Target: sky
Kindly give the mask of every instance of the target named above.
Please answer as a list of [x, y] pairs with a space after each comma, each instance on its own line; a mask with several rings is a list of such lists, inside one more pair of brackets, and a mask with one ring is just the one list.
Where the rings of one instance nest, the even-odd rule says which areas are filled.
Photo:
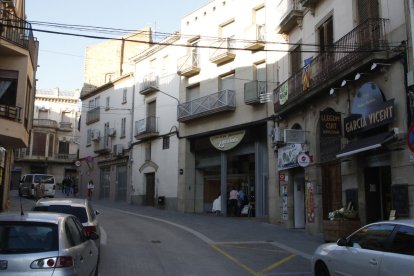
[[[120, 29], [134, 31], [149, 26], [157, 32], [172, 33], [180, 30], [180, 19], [209, 2], [208, 0], [126, 0], [122, 1], [114, 0], [26, 0], [26, 20], [31, 23], [34, 30], [34, 35], [39, 42], [39, 55], [37, 77], [37, 89], [48, 89], [57, 88], [64, 90], [82, 89], [83, 77], [85, 51], [87, 46], [101, 43], [103, 40], [43, 32], [48, 31], [107, 37], [119, 37], [123, 34], [112, 34], [93, 32], [81, 32], [76, 29], [63, 28], [61, 24], [68, 25], [78, 25]], [[54, 27], [49, 26], [53, 23]]]

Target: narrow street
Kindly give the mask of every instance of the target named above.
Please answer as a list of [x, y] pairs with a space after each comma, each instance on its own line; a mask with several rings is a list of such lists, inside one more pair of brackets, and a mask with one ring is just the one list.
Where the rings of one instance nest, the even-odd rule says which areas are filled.
[[[240, 218], [229, 218], [203, 214], [186, 214], [149, 207], [135, 206], [124, 203], [115, 203], [107, 201], [98, 200], [93, 202], [94, 207], [100, 212], [99, 218], [101, 225], [101, 248], [102, 252], [99, 270], [99, 275], [293, 275], [311, 275], [310, 258], [315, 248], [324, 241], [320, 238], [309, 236], [301, 230], [290, 230], [274, 225], [252, 219]], [[20, 210], [19, 198], [16, 192], [12, 191], [10, 212]], [[30, 210], [34, 199], [22, 198], [23, 211]]]

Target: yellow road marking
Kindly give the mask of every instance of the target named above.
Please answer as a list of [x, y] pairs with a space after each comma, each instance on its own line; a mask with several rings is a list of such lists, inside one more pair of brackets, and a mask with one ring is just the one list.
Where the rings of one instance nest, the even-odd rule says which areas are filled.
[[282, 264], [290, 260], [297, 255], [294, 254], [293, 254], [289, 255], [290, 256], [283, 258], [285, 259], [280, 260], [269, 266], [260, 271], [259, 273], [262, 274], [269, 271]]
[[218, 247], [218, 246], [214, 244], [210, 244], [210, 246], [235, 263], [239, 266], [247, 271], [253, 275], [257, 276], [257, 272], [256, 272], [237, 260], [237, 259], [227, 253], [223, 250]]
[[262, 251], [278, 253], [282, 253], [286, 252], [286, 250], [270, 249], [257, 248], [253, 247], [244, 246], [240, 246], [229, 244], [227, 244], [221, 243], [221, 246], [224, 247], [229, 247], [241, 249], [247, 249], [251, 250]]

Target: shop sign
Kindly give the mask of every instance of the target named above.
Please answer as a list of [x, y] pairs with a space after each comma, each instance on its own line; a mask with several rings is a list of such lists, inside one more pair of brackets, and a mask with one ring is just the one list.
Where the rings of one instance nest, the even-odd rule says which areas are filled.
[[304, 167], [305, 167], [309, 166], [310, 162], [310, 157], [306, 153], [302, 152], [298, 154], [297, 161], [299, 165], [299, 166]]
[[279, 91], [279, 104], [282, 105], [286, 103], [288, 99], [288, 81], [286, 81], [281, 87]]
[[302, 145], [300, 144], [287, 144], [287, 145], [283, 147], [278, 149], [278, 170], [283, 170], [297, 167], [299, 166], [298, 161], [298, 156], [302, 151]]
[[394, 119], [394, 99], [385, 102], [384, 97], [378, 86], [375, 83], [369, 82], [363, 85], [358, 90], [352, 104], [351, 111], [352, 115], [344, 119], [344, 132], [346, 137], [374, 128], [391, 123]]
[[287, 219], [288, 221], [288, 197], [287, 186], [285, 185], [283, 185], [282, 200], [282, 219], [286, 221]]
[[226, 151], [232, 149], [238, 145], [241, 141], [243, 138], [245, 134], [245, 130], [240, 130], [242, 131], [239, 131], [223, 134], [212, 136], [210, 137], [210, 141], [213, 146], [217, 149], [222, 151]]
[[407, 139], [408, 147], [413, 154], [414, 152], [414, 124], [411, 124], [411, 128], [410, 126], [407, 136]]
[[320, 111], [320, 136], [325, 137], [331, 137], [340, 136], [341, 134], [341, 114], [331, 109], [325, 109], [327, 110]]

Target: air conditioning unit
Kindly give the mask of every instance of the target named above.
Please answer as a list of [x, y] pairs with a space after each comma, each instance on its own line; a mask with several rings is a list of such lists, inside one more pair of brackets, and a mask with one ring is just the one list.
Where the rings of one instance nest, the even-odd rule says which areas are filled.
[[294, 129], [284, 129], [284, 133], [283, 137], [284, 139], [284, 143], [297, 144], [304, 144], [305, 142], [305, 132], [304, 130]]
[[273, 128], [271, 136], [272, 140], [273, 143], [277, 144], [284, 143], [284, 133], [283, 129], [279, 127], [274, 127], [276, 128]]
[[98, 130], [92, 130], [91, 135], [91, 139], [95, 141], [99, 140], [100, 138], [100, 131]]
[[115, 146], [114, 144], [113, 153], [116, 156], [121, 156], [123, 155], [124, 145], [122, 144], [116, 144]]
[[113, 137], [117, 136], [116, 135], [116, 129], [114, 128], [109, 128], [108, 132], [108, 136]]

